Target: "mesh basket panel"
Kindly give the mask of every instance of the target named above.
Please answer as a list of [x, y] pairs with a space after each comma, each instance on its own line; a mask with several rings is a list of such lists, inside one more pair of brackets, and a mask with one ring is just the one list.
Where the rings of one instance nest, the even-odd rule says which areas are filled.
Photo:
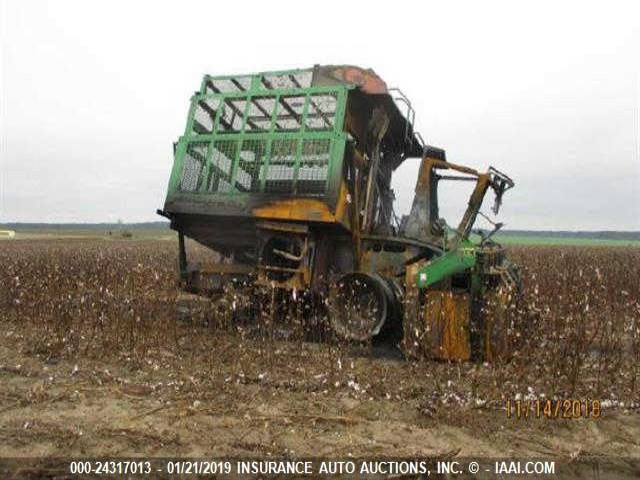
[[192, 135], [203, 134], [209, 134], [213, 132], [215, 122], [216, 112], [221, 100], [214, 98], [207, 98], [199, 101], [194, 112], [194, 118], [192, 130]]
[[206, 159], [208, 144], [203, 142], [191, 142], [188, 146], [183, 162], [183, 166], [181, 174], [180, 185], [180, 189], [184, 191], [195, 191], [198, 189], [200, 181], [200, 176], [202, 172], [202, 168], [206, 161]]
[[311, 86], [312, 76], [312, 71], [305, 71], [293, 74], [267, 74], [262, 77], [262, 83], [264, 87], [269, 89], [302, 88], [307, 88]]
[[288, 96], [283, 96], [279, 98], [276, 120], [276, 131], [295, 131], [300, 129], [302, 124], [302, 118], [304, 110], [305, 99], [305, 95], [292, 95]]
[[265, 192], [270, 193], [291, 193], [293, 184], [294, 177], [296, 156], [298, 143], [298, 139], [275, 139], [272, 144], [271, 157], [266, 171], [265, 184]]
[[221, 93], [240, 92], [248, 90], [251, 85], [251, 76], [239, 76], [234, 78], [216, 79], [209, 79], [206, 83], [204, 93], [208, 94]]
[[309, 95], [309, 106], [305, 126], [310, 130], [332, 130], [334, 126], [337, 101], [337, 96], [335, 93], [325, 94]]
[[264, 170], [264, 158], [266, 151], [266, 140], [244, 140], [239, 154], [238, 166], [235, 181], [237, 190], [248, 192], [257, 192], [260, 188], [260, 178]]
[[214, 142], [212, 152], [210, 163], [210, 170], [208, 182], [208, 188], [209, 192], [224, 193], [230, 192], [232, 167], [238, 147], [238, 140], [220, 140]]
[[328, 170], [330, 158], [330, 151], [331, 143], [330, 139], [319, 139], [315, 140], [304, 140], [302, 146], [302, 150], [300, 158], [300, 164], [298, 172], [297, 187], [298, 194], [318, 194], [323, 193], [328, 176]]
[[276, 101], [274, 97], [252, 97], [249, 106], [249, 108], [246, 129], [248, 131], [269, 131], [271, 124], [271, 119], [276, 105]]
[[236, 133], [242, 131], [243, 122], [246, 100], [242, 99], [238, 100], [230, 99], [226, 99], [223, 106], [220, 118], [219, 131], [222, 132]]

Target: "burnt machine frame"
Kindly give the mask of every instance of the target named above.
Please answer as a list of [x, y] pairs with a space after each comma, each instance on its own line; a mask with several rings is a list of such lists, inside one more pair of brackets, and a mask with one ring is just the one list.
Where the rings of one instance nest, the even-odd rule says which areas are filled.
[[[407, 319], [404, 306], [407, 298], [419, 298], [408, 290], [441, 287], [463, 272], [470, 273], [476, 265], [448, 253], [472, 249], [468, 238], [489, 187], [496, 193], [495, 212], [505, 191], [513, 186], [512, 179], [492, 168], [485, 172], [447, 162], [444, 150], [427, 146], [413, 128], [414, 112], [409, 100], [398, 89], [390, 89], [373, 71], [351, 66], [317, 66], [307, 69], [234, 76], [204, 76], [200, 89], [192, 96], [186, 129], [174, 146], [175, 158], [163, 211], [157, 211], [171, 220], [171, 228], [178, 232], [180, 277], [184, 290], [215, 295], [230, 281], [287, 290], [302, 290], [334, 298], [355, 292], [351, 284], [371, 285], [380, 302], [379, 309]], [[460, 225], [452, 230], [439, 217], [436, 188], [440, 180], [475, 181], [475, 187]], [[393, 211], [392, 172], [408, 158], [422, 159], [411, 214], [399, 220]], [[184, 237], [189, 237], [221, 254], [220, 261], [200, 264], [188, 261]], [[336, 322], [333, 328], [346, 330], [345, 337], [361, 341], [379, 332], [385, 318], [377, 318], [360, 333]], [[330, 309], [331, 318], [344, 318], [345, 311]], [[501, 254], [482, 258], [494, 258], [495, 265], [505, 257]], [[363, 312], [357, 320], [366, 323], [364, 318], [375, 314]], [[474, 259], [484, 245], [473, 246]], [[455, 171], [456, 175], [440, 175], [443, 170]], [[489, 275], [489, 266], [483, 264], [483, 275]], [[468, 285], [478, 280], [468, 276]], [[428, 271], [430, 280], [421, 280]], [[430, 281], [439, 276], [441, 283]]]

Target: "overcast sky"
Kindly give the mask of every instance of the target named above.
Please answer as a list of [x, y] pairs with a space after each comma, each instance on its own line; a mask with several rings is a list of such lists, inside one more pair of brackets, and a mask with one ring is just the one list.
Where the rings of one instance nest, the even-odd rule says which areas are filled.
[[[511, 228], [550, 229], [640, 229], [640, 148], [639, 143], [640, 67], [640, 6], [609, 1], [593, 5], [582, 2], [407, 2], [404, 9], [401, 2], [222, 2], [50, 1], [0, 0], [0, 79], [1, 165], [0, 221], [92, 222], [157, 220], [155, 209], [162, 206], [172, 162], [172, 144], [184, 130], [189, 99], [204, 74], [229, 74], [343, 63], [373, 68], [391, 86], [400, 87], [414, 103], [418, 128], [428, 143], [446, 148], [448, 160], [485, 170], [491, 164], [511, 175], [518, 185], [506, 195], [500, 218]], [[399, 171], [395, 183], [401, 209], [409, 208], [418, 160]], [[465, 205], [464, 191], [443, 196], [444, 204]]]

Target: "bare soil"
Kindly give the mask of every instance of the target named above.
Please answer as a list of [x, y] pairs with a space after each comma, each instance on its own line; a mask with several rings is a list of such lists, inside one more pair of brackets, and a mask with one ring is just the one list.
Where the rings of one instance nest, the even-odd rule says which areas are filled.
[[[321, 372], [319, 363], [302, 372], [291, 365], [336, 357], [329, 346], [315, 344], [289, 345], [285, 342], [270, 355], [258, 355], [246, 373], [219, 365], [222, 376], [212, 373], [212, 360], [203, 352], [187, 355], [178, 363], [171, 352], [158, 352], [146, 362], [138, 363], [125, 356], [104, 361], [89, 358], [57, 359], [24, 351], [21, 335], [6, 329], [0, 338], [0, 377], [2, 384], [0, 415], [0, 456], [115, 456], [119, 455], [190, 456], [294, 455], [299, 456], [441, 456], [453, 452], [461, 456], [558, 456], [567, 458], [613, 456], [640, 457], [640, 411], [621, 407], [605, 409], [600, 419], [508, 419], [503, 402], [471, 403], [454, 401], [448, 406], [433, 378], [447, 366], [434, 362], [433, 375], [429, 375], [429, 362], [415, 366], [408, 365], [402, 360], [343, 354], [332, 372]], [[397, 380], [383, 392], [380, 386], [368, 382], [382, 371]], [[424, 403], [425, 393], [432, 394], [433, 401]]]
[[[552, 457], [570, 463], [602, 460], [618, 462], [615, 470], [632, 477], [640, 472], [640, 406], [634, 377], [625, 377], [618, 388], [620, 395], [607, 393], [607, 370], [592, 379], [579, 372], [583, 381], [573, 385], [563, 377], [552, 385], [520, 361], [507, 366], [404, 360], [390, 348], [307, 342], [297, 337], [289, 340], [257, 338], [232, 328], [219, 330], [199, 320], [181, 321], [176, 318], [172, 265], [168, 260], [175, 250], [168, 242], [142, 242], [121, 247], [112, 241], [107, 247], [84, 241], [70, 246], [43, 247], [44, 241], [4, 250], [6, 296], [2, 297], [0, 331], [0, 457], [123, 456], [366, 457]], [[538, 418], [507, 418], [505, 402], [519, 398], [586, 398], [588, 392], [598, 392], [603, 408], [600, 418], [560, 419]], [[539, 349], [531, 364], [545, 363], [545, 351]], [[18, 252], [23, 263], [10, 270]], [[120, 323], [110, 331], [109, 317]]]

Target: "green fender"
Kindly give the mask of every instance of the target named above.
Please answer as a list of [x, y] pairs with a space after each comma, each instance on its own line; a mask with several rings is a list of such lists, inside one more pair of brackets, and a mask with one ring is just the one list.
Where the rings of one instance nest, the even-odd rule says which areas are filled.
[[476, 266], [476, 246], [472, 243], [468, 241], [463, 241], [453, 250], [449, 251], [438, 257], [434, 258], [418, 270], [416, 281], [418, 288], [424, 289], [452, 275], [463, 272]]

